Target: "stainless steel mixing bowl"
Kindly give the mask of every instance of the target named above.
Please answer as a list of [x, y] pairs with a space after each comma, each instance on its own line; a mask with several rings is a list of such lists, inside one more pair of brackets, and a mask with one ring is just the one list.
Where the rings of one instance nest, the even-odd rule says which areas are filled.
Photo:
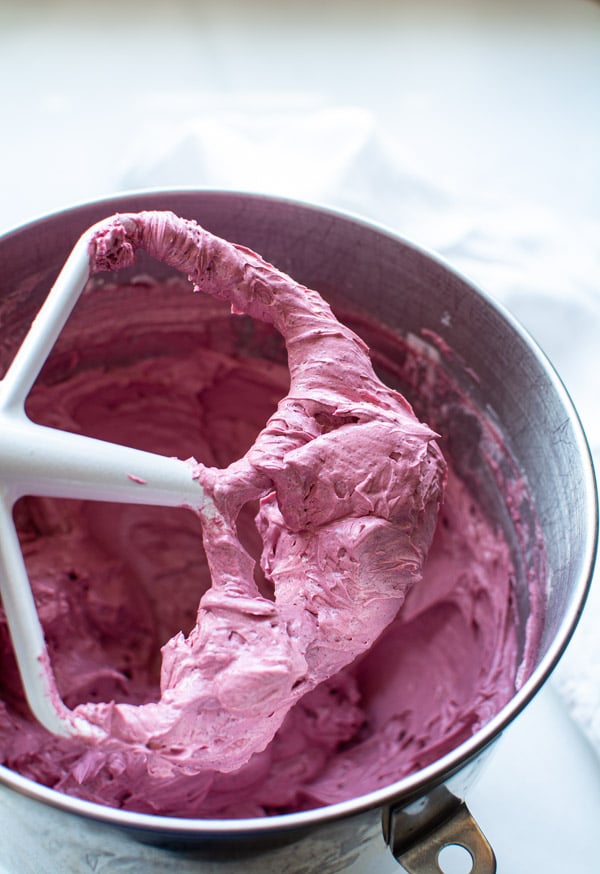
[[[268, 818], [219, 821], [167, 818], [122, 811], [85, 802], [48, 789], [4, 768], [0, 768], [0, 792], [31, 826], [38, 858], [55, 859], [55, 865], [36, 870], [90, 871], [109, 853], [115, 865], [105, 870], [212, 871], [216, 859], [219, 871], [338, 872], [360, 865], [376, 845], [386, 843], [407, 871], [436, 872], [439, 848], [458, 842], [472, 852], [475, 873], [495, 871], [494, 855], [464, 804], [465, 793], [485, 764], [489, 750], [550, 675], [570, 639], [582, 609], [591, 576], [597, 540], [597, 499], [590, 455], [576, 413], [556, 373], [522, 328], [481, 291], [441, 260], [384, 229], [340, 213], [295, 202], [239, 193], [180, 190], [130, 194], [69, 209], [16, 229], [0, 238], [0, 364], [6, 365], [78, 235], [91, 224], [115, 212], [165, 208], [198, 221], [214, 233], [249, 246], [300, 281], [319, 290], [366, 338], [385, 377], [394, 381], [394, 338], [419, 337], [420, 350], [430, 345], [432, 360], [471, 408], [470, 414], [459, 401], [424, 411], [444, 433], [454, 457], [461, 460], [463, 476], [477, 487], [487, 507], [512, 538], [518, 570], [517, 599], [523, 625], [528, 617], [527, 575], [536, 574], [545, 593], [542, 624], [530, 674], [506, 707], [470, 739], [430, 765], [384, 789], [318, 810]], [[529, 488], [520, 508], [521, 526], [516, 535], [498, 481], [498, 470], [507, 484], [522, 477]], [[506, 440], [493, 474], [484, 459], [485, 420], [500, 428]], [[389, 330], [384, 349], [371, 326], [382, 322]], [[160, 276], [167, 268], [147, 261], [142, 269]], [[402, 387], [419, 408], [417, 384]], [[541, 532], [546, 551], [538, 549]]]

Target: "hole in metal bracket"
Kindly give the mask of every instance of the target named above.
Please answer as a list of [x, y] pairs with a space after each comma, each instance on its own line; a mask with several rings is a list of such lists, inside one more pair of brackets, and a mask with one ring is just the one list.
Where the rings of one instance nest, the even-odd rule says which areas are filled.
[[474, 861], [472, 855], [468, 848], [458, 844], [448, 844], [439, 851], [437, 859], [437, 863], [442, 874], [472, 874]]

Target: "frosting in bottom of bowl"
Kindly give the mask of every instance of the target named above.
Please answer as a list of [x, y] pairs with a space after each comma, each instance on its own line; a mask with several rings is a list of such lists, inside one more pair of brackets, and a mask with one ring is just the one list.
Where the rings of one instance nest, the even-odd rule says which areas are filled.
[[[270, 745], [241, 768], [225, 773], [210, 768], [192, 775], [153, 773], [139, 751], [100, 752], [79, 741], [55, 738], [32, 721], [25, 707], [5, 625], [0, 626], [1, 660], [0, 751], [4, 765], [64, 793], [130, 810], [188, 817], [247, 817], [289, 812], [341, 801], [390, 784], [452, 750], [495, 715], [513, 697], [524, 652], [531, 644], [519, 622], [515, 601], [515, 570], [504, 534], [492, 524], [455, 471], [451, 459], [446, 495], [421, 582], [409, 591], [401, 611], [366, 654], [304, 696], [288, 714]], [[28, 412], [36, 421], [151, 450], [222, 467], [244, 454], [288, 387], [289, 375], [278, 336], [267, 326], [231, 317], [220, 303], [196, 296], [182, 304], [187, 284], [176, 279], [159, 284], [141, 279], [125, 289], [110, 285], [86, 294], [29, 399]], [[193, 628], [199, 599], [210, 583], [198, 519], [189, 511], [27, 497], [14, 512], [60, 692], [70, 708], [87, 701], [149, 702], [158, 698], [160, 647], [179, 631]], [[261, 548], [251, 505], [240, 515], [238, 533], [251, 555]], [[268, 580], [257, 576], [257, 584], [268, 598]]]

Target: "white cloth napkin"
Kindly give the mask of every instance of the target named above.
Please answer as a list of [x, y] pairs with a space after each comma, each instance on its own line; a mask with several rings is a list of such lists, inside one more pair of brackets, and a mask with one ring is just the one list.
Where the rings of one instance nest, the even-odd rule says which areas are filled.
[[[453, 191], [417, 171], [405, 153], [383, 133], [370, 112], [354, 107], [255, 105], [250, 108], [231, 107], [185, 117], [177, 124], [167, 126], [150, 146], [146, 138], [138, 154], [133, 154], [120, 182], [127, 188], [191, 186], [244, 190], [294, 197], [353, 211], [383, 223], [422, 245], [435, 249], [511, 310], [542, 347], [563, 379], [580, 414], [599, 471], [600, 467], [600, 246], [600, 225], [591, 221], [574, 221], [524, 203], [492, 203]], [[600, 578], [598, 573], [581, 622], [552, 680], [568, 711], [600, 755]]]

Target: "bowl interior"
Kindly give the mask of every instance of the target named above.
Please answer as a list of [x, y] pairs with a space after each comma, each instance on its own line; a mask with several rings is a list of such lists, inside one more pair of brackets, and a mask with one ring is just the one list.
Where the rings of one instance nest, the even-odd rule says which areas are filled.
[[[597, 526], [596, 501], [590, 460], [580, 426], [563, 387], [547, 361], [520, 327], [484, 294], [434, 256], [384, 230], [334, 212], [289, 201], [232, 193], [182, 191], [129, 195], [73, 209], [16, 230], [0, 239], [0, 373], [4, 372], [35, 313], [78, 236], [93, 223], [113, 213], [146, 209], [171, 209], [227, 239], [247, 245], [299, 281], [318, 290], [371, 347], [374, 361], [384, 380], [406, 393], [419, 415], [437, 429], [462, 478], [473, 488], [490, 518], [502, 527], [511, 546], [518, 578], [516, 588], [523, 677], [531, 694], [544, 681], [568, 640], [581, 609], [591, 571]], [[283, 345], [263, 332], [255, 351], [285, 361]], [[132, 270], [161, 278], [172, 271], [143, 257]], [[540, 582], [541, 606], [531, 603], [531, 579]], [[525, 652], [525, 629], [535, 645]], [[423, 392], [423, 379], [428, 379], [428, 392]]]

